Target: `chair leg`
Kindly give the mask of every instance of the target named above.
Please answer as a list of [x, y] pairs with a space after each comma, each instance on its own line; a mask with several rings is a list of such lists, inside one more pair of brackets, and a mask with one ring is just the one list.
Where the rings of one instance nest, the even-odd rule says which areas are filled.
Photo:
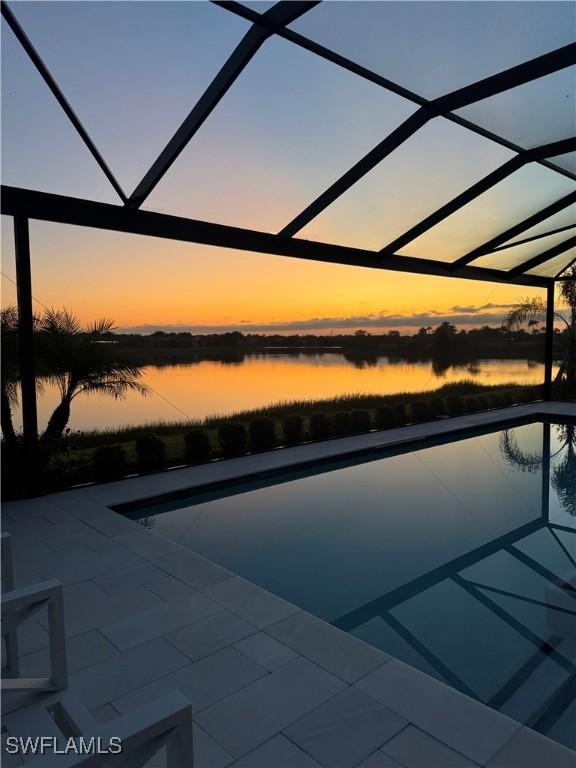
[[48, 613], [50, 648], [51, 676], [53, 690], [62, 690], [66, 688], [68, 684], [68, 677], [66, 643], [64, 610], [63, 595], [62, 589], [56, 591], [48, 604]]
[[179, 719], [179, 724], [174, 730], [167, 744], [167, 768], [193, 768], [194, 761], [193, 742], [193, 723], [191, 710], [187, 710]]

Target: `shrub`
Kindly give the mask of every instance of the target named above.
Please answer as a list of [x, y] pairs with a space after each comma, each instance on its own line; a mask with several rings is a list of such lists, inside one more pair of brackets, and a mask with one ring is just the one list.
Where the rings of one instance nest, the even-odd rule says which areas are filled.
[[136, 440], [135, 445], [137, 457], [137, 467], [140, 472], [148, 472], [163, 469], [165, 465], [167, 448], [164, 442], [157, 436], [153, 434], [142, 434]]
[[315, 440], [321, 440], [330, 437], [331, 433], [331, 422], [326, 413], [317, 413], [311, 415], [309, 422], [309, 431], [310, 439]]
[[301, 416], [295, 414], [293, 415], [289, 415], [284, 418], [282, 422], [282, 430], [285, 444], [290, 445], [299, 443], [303, 441], [304, 437], [303, 421]]
[[246, 451], [247, 443], [247, 433], [244, 425], [240, 423], [229, 422], [221, 425], [218, 429], [218, 440], [223, 455], [227, 457], [240, 455]]
[[428, 408], [431, 414], [436, 417], [441, 416], [446, 414], [446, 407], [444, 402], [441, 398], [435, 397], [427, 401]]
[[428, 406], [427, 402], [423, 401], [416, 401], [410, 404], [410, 410], [412, 419], [417, 422], [421, 422], [426, 421], [430, 419], [432, 415]]
[[397, 425], [397, 418], [393, 409], [389, 406], [381, 406], [376, 410], [375, 415], [374, 422], [377, 428], [384, 429], [393, 427]]
[[468, 412], [476, 412], [482, 409], [481, 401], [478, 395], [472, 395], [474, 396], [469, 396], [465, 398], [465, 407]]
[[490, 398], [488, 394], [480, 394], [476, 396], [477, 406], [477, 410], [485, 410], [491, 407], [491, 402]]
[[365, 432], [370, 430], [371, 426], [371, 421], [369, 411], [362, 409], [357, 409], [352, 411], [350, 415], [351, 427], [352, 432]]
[[21, 497], [25, 493], [29, 479], [29, 470], [26, 464], [23, 448], [23, 442], [21, 438], [17, 438], [15, 445], [7, 444], [3, 439], [2, 446], [0, 466], [1, 472], [1, 482], [0, 486], [3, 500], [13, 499]]
[[460, 415], [464, 410], [463, 398], [459, 396], [455, 395], [449, 395], [444, 400], [446, 407], [447, 413], [450, 415]]
[[506, 396], [501, 392], [495, 392], [490, 394], [490, 400], [492, 407], [498, 408], [503, 406], [507, 404]]
[[115, 445], [108, 446], [104, 445], [96, 449], [92, 455], [92, 466], [94, 478], [97, 482], [105, 482], [119, 479], [123, 477], [127, 474], [127, 467], [126, 452], [121, 446]]
[[406, 407], [404, 403], [398, 403], [392, 406], [397, 426], [404, 426], [408, 420], [408, 416]]
[[351, 416], [350, 412], [342, 411], [333, 414], [332, 420], [333, 434], [336, 436], [342, 436], [350, 434], [352, 430]]
[[268, 450], [274, 447], [276, 443], [276, 430], [274, 421], [268, 418], [257, 418], [250, 422], [249, 427], [249, 433], [251, 446], [256, 450]]
[[517, 397], [519, 402], [527, 403], [535, 401], [537, 398], [536, 392], [532, 389], [524, 389], [517, 392]]
[[186, 460], [192, 463], [199, 463], [205, 461], [209, 458], [211, 449], [208, 433], [205, 429], [199, 428], [189, 431], [184, 435], [185, 451]]

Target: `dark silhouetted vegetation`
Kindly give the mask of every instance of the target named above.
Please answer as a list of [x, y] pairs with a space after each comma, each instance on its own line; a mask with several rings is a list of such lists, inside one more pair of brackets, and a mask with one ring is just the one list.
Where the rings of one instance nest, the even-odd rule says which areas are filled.
[[246, 451], [248, 441], [246, 428], [243, 424], [235, 422], [223, 423], [218, 429], [218, 439], [222, 453], [225, 457], [231, 457], [240, 455]]
[[334, 436], [345, 436], [351, 434], [353, 430], [352, 426], [351, 413], [348, 411], [338, 411], [332, 415], [332, 428]]
[[410, 411], [411, 419], [416, 422], [423, 422], [429, 420], [433, 417], [427, 402], [423, 400], [413, 402], [410, 406]]
[[121, 446], [115, 445], [101, 446], [95, 450], [92, 457], [92, 461], [94, 478], [95, 482], [106, 482], [120, 479], [127, 474], [127, 459], [125, 450]]
[[[44, 483], [46, 490], [55, 490], [89, 482], [115, 479], [95, 469], [95, 462], [105, 459], [94, 459], [94, 452], [105, 446], [119, 446], [125, 453], [124, 474], [157, 471], [165, 466], [173, 466], [241, 455], [248, 450], [261, 450], [300, 443], [306, 439], [320, 440], [368, 430], [371, 426], [381, 429], [399, 427], [424, 417], [424, 411], [415, 403], [425, 403], [429, 418], [444, 418], [468, 411], [466, 398], [475, 397], [475, 409], [504, 407], [513, 403], [542, 399], [542, 387], [521, 387], [514, 385], [488, 387], [464, 381], [446, 385], [432, 392], [402, 393], [391, 395], [356, 395], [312, 402], [307, 401], [278, 404], [267, 408], [207, 419], [203, 424], [186, 421], [81, 433], [66, 432], [55, 451], [46, 459]], [[20, 457], [21, 439], [16, 437], [15, 445], [10, 446], [3, 439], [2, 452], [3, 499], [18, 497], [26, 471]], [[250, 425], [261, 420], [269, 424], [262, 428], [268, 434], [267, 447], [257, 448]], [[275, 441], [270, 443], [271, 423], [274, 429]], [[104, 457], [111, 457], [110, 452], [105, 452]]]
[[302, 416], [295, 414], [291, 414], [282, 419], [282, 432], [285, 444], [290, 445], [296, 444], [302, 442], [304, 439], [304, 428]]
[[350, 413], [351, 431], [354, 432], [363, 432], [371, 430], [371, 420], [369, 411], [365, 409], [355, 409]]
[[329, 438], [332, 434], [331, 423], [329, 416], [325, 413], [315, 413], [310, 416], [309, 423], [309, 435], [311, 440], [321, 440]]
[[276, 428], [273, 420], [266, 417], [261, 417], [251, 421], [249, 425], [250, 445], [254, 450], [259, 451], [268, 450], [274, 447], [276, 443]]
[[185, 457], [188, 462], [193, 463], [200, 463], [208, 460], [211, 451], [210, 440], [207, 431], [201, 428], [197, 428], [189, 431], [184, 435]]
[[153, 433], [146, 433], [141, 435], [136, 439], [135, 446], [136, 454], [137, 458], [136, 462], [139, 471], [144, 473], [149, 472], [158, 471], [164, 468], [166, 464], [167, 449], [166, 445], [162, 439]]
[[397, 417], [392, 407], [387, 404], [376, 409], [374, 420], [375, 426], [380, 429], [384, 429], [393, 427], [397, 425]]

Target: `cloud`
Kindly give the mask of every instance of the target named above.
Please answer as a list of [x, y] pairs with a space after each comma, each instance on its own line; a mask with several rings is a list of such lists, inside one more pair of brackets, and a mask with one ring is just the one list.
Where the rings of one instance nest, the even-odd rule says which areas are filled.
[[374, 330], [399, 329], [412, 329], [424, 326], [435, 326], [445, 321], [461, 326], [501, 325], [510, 304], [486, 304], [478, 307], [470, 306], [454, 306], [447, 312], [443, 313], [431, 310], [415, 314], [371, 314], [330, 317], [317, 317], [301, 320], [261, 323], [242, 320], [235, 324], [208, 325], [183, 322], [171, 324], [146, 324], [130, 327], [120, 328], [118, 332], [148, 334], [158, 330], [170, 333], [187, 332], [198, 334], [220, 333], [234, 331], [240, 331], [244, 333], [307, 333], [324, 332], [330, 330], [347, 332], [362, 328]]
[[473, 314], [488, 310], [507, 310], [514, 306], [514, 304], [503, 304], [487, 303], [479, 306], [462, 306], [456, 305], [452, 307], [450, 311], [456, 313], [462, 313]]

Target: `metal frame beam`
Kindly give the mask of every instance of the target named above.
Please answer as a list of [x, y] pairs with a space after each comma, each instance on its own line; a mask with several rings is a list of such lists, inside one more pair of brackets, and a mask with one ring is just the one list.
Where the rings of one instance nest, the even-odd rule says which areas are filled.
[[553, 356], [554, 330], [554, 310], [555, 288], [554, 284], [547, 286], [546, 306], [545, 329], [545, 355], [544, 378], [544, 400], [549, 402], [552, 398], [552, 378]]
[[[455, 110], [560, 70], [576, 62], [576, 44], [568, 45], [476, 82], [433, 100], [427, 100], [285, 27], [317, 4], [318, 0], [307, 2], [279, 2], [263, 15], [237, 3], [216, 0], [216, 4], [251, 21], [251, 28], [132, 194], [128, 199], [7, 4], [2, 0], [2, 14], [33, 63], [122, 200], [130, 207], [138, 207], [152, 190], [264, 42], [271, 34], [276, 34], [418, 104], [420, 108], [280, 232], [274, 248], [268, 243], [261, 252], [268, 252], [376, 268], [374, 252], [319, 243], [310, 244], [317, 255], [304, 255], [307, 241], [299, 241], [298, 254], [288, 253], [281, 239], [291, 236], [433, 117], [441, 115], [506, 146], [520, 150], [518, 155], [465, 192], [442, 209], [443, 215], [473, 198], [527, 162], [543, 162], [558, 172], [576, 180], [576, 174], [545, 162], [546, 158], [572, 151], [575, 140], [568, 140], [534, 150], [524, 150], [452, 113]], [[394, 250], [423, 232], [421, 223], [380, 251], [387, 254], [386, 267], [394, 270], [462, 277], [509, 282], [505, 275], [516, 277], [524, 265], [507, 273], [502, 270], [464, 266], [473, 258], [470, 253], [450, 265], [426, 259], [413, 259], [397, 255]], [[513, 282], [545, 286], [548, 280], [526, 276]], [[250, 230], [237, 230], [245, 235], [266, 236]], [[199, 226], [207, 223], [178, 219], [182, 230], [182, 221]], [[429, 227], [432, 219], [437, 223], [440, 211], [426, 219]], [[538, 257], [540, 263], [551, 257], [548, 252]], [[335, 252], [332, 257], [321, 251], [329, 247]], [[216, 240], [228, 239], [222, 233], [224, 226]], [[190, 233], [183, 239], [194, 241]], [[353, 252], [359, 258], [351, 262]], [[226, 247], [240, 247], [229, 243]]]
[[[280, 231], [281, 235], [292, 236], [298, 232], [379, 163], [389, 154], [433, 118], [464, 107], [481, 100], [547, 75], [576, 63], [576, 44], [571, 44], [552, 52], [528, 61], [429, 102], [420, 108], [327, 189]], [[520, 155], [526, 163], [533, 159], [555, 156], [571, 150], [562, 147], [570, 142], [557, 142], [562, 148], [549, 154], [540, 154], [535, 150], [525, 150]], [[398, 247], [397, 240], [381, 250], [388, 253]], [[513, 164], [509, 174], [516, 170], [514, 158], [501, 168]]]
[[561, 211], [573, 205], [576, 205], [576, 191], [561, 198], [543, 209], [511, 227], [472, 250], [467, 254], [453, 262], [454, 268], [458, 268], [471, 262], [476, 258], [491, 252], [497, 247]]
[[509, 273], [512, 277], [527, 272], [532, 269], [576, 246], [576, 236], [573, 236], [537, 255], [510, 270]]
[[559, 149], [566, 152], [576, 150], [576, 138], [556, 142], [532, 149], [523, 151], [487, 175], [432, 213], [381, 249], [380, 253], [384, 256], [388, 255], [403, 247], [435, 226], [526, 165], [538, 159], [557, 155]]
[[568, 277], [563, 275], [575, 264], [576, 264], [576, 258], [574, 258], [566, 265], [562, 268], [562, 270], [554, 276], [554, 280], [563, 280], [568, 279]]
[[428, 122], [434, 116], [426, 107], [422, 107], [407, 119], [319, 196], [304, 210], [278, 233], [283, 236], [292, 236], [296, 234], [357, 182]]
[[532, 236], [496, 247], [489, 251], [488, 254], [499, 253], [497, 252], [507, 250], [509, 249], [545, 238], [553, 235], [562, 233], [576, 228], [576, 223], [561, 227]]
[[40, 485], [40, 462], [37, 417], [36, 386], [34, 343], [34, 316], [32, 300], [29, 229], [28, 218], [22, 215], [14, 215], [15, 258], [18, 316], [18, 340], [24, 453], [27, 461], [28, 490], [33, 493], [38, 492]]
[[[334, 64], [398, 95], [420, 106], [427, 106], [431, 101], [394, 82], [310, 39], [288, 28], [276, 28], [261, 14], [233, 0], [210, 0], [215, 4], [245, 19], [267, 27], [278, 36]], [[456, 114], [448, 113], [443, 115], [444, 118], [515, 152], [521, 152], [524, 148]], [[576, 173], [542, 158], [538, 163], [576, 181]]]
[[[192, 109], [128, 199], [127, 205], [131, 207], [139, 207], [146, 199], [215, 108], [263, 44], [273, 34], [265, 27], [254, 24], [248, 31], [232, 53], [199, 100]], [[270, 21], [274, 28], [287, 24], [295, 20], [315, 6], [318, 2], [288, 2], [284, 0], [275, 5], [263, 15]]]
[[19, 23], [6, 2], [2, 0], [1, 5], [1, 14], [5, 20], [44, 81], [62, 108], [89, 151], [107, 178], [122, 201], [126, 203], [127, 197], [93, 141], [64, 95], [37, 51]]
[[103, 203], [2, 185], [1, 212], [6, 215], [25, 216], [29, 218], [150, 236], [255, 252], [280, 255], [303, 259], [354, 266], [405, 272], [543, 287], [551, 282], [548, 278], [521, 275], [512, 279], [508, 273], [498, 270], [469, 266], [454, 273], [448, 264], [436, 261], [395, 255], [383, 260], [377, 252], [267, 233]]

